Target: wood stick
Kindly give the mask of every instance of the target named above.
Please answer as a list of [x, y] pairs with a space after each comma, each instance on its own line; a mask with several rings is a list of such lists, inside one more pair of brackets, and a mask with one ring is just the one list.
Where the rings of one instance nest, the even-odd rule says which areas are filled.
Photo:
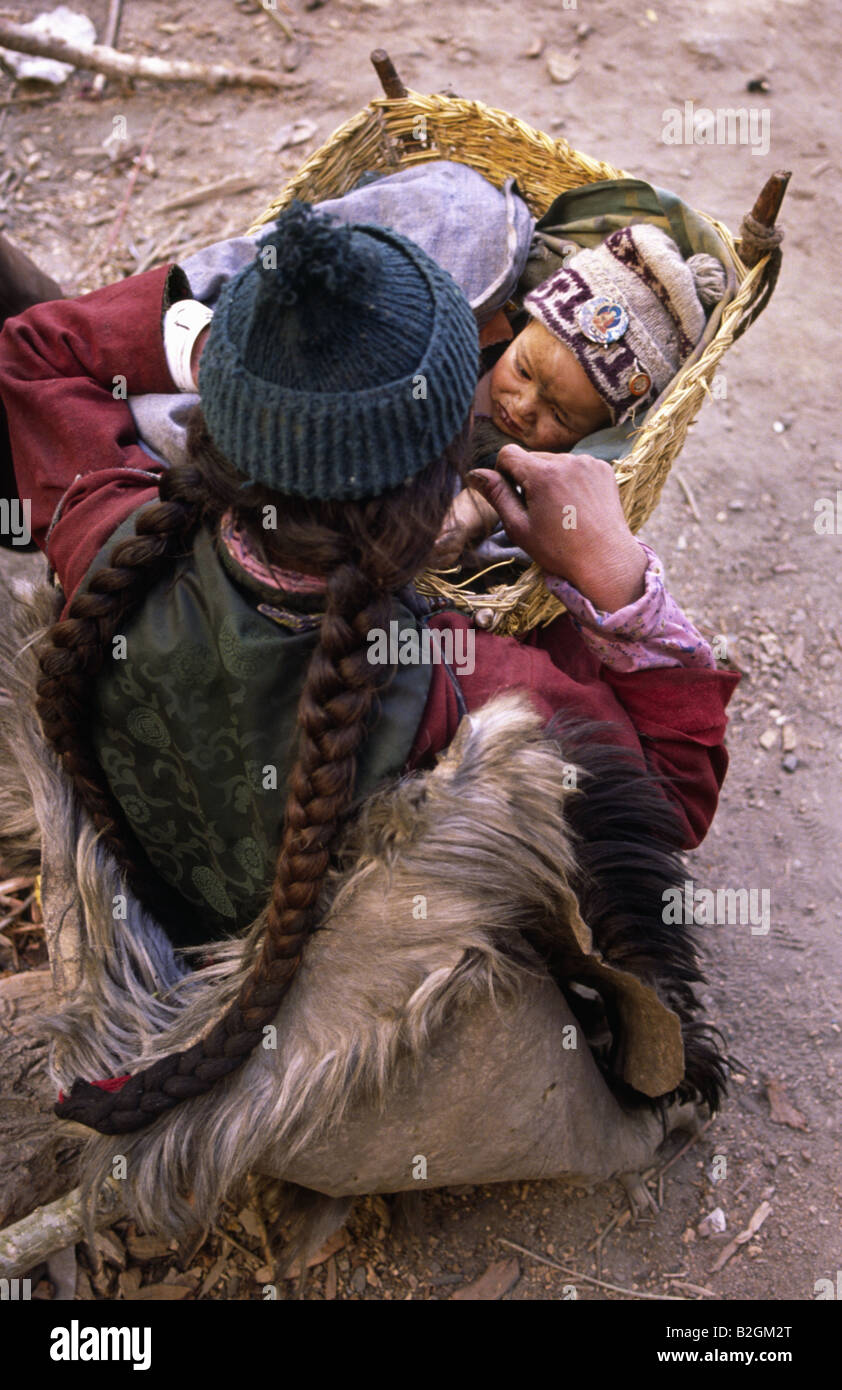
[[250, 1173], [247, 1180], [251, 1201], [251, 1208], [257, 1219], [259, 1230], [261, 1246], [263, 1253], [264, 1263], [273, 1268], [275, 1263], [264, 1218], [261, 1199], [255, 1175]]
[[[52, 1254], [84, 1239], [85, 1233], [81, 1188], [77, 1187], [48, 1205], [37, 1208], [25, 1217], [0, 1232], [0, 1277], [21, 1277]], [[121, 1185], [109, 1177], [101, 1188], [94, 1216], [94, 1229], [99, 1230], [109, 1227], [125, 1213]]]
[[[12, 931], [19, 931], [21, 928], [11, 928], [10, 925], [21, 913], [35, 901], [35, 896], [33, 892], [28, 898], [18, 904], [11, 912], [0, 919], [0, 930], [8, 929]], [[26, 929], [30, 930], [35, 929], [35, 924], [26, 924]]]
[[68, 63], [77, 68], [100, 72], [112, 78], [140, 78], [167, 83], [176, 82], [202, 83], [213, 88], [240, 84], [255, 87], [284, 88], [301, 87], [301, 80], [277, 73], [255, 68], [230, 68], [218, 65], [207, 65], [184, 60], [168, 61], [157, 58], [135, 57], [103, 45], [80, 47], [57, 38], [28, 33], [23, 26], [0, 20], [0, 47]]
[[142, 273], [153, 265], [159, 253], [165, 245], [167, 240], [166, 236], [157, 239], [149, 250], [137, 256], [133, 274], [138, 274]]
[[138, 176], [152, 141], [156, 129], [164, 113], [159, 112], [153, 121], [140, 152], [135, 159], [123, 200], [119, 208], [104, 248], [94, 261], [81, 272], [82, 275], [88, 275], [102, 264], [114, 246], [125, 218]]
[[[161, 264], [171, 259], [181, 260], [195, 250], [201, 249], [207, 245], [207, 232], [184, 242], [188, 226], [187, 220], [182, 219], [172, 231], [167, 233], [155, 246], [152, 251], [144, 255], [133, 273], [138, 274], [149, 268], [157, 262]], [[239, 227], [227, 230], [219, 239], [224, 240], [227, 236], [236, 235]]]
[[3, 109], [20, 104], [33, 103], [40, 103], [54, 98], [59, 94], [56, 92], [19, 95], [0, 101], [0, 109]]
[[[20, 278], [25, 278], [27, 272], [34, 272], [36, 276], [42, 276], [34, 264], [20, 252], [4, 237], [0, 237], [0, 247], [8, 257], [11, 265], [15, 267], [16, 275]], [[15, 893], [21, 889], [31, 889], [34, 882], [34, 877], [19, 876], [0, 882], [0, 896], [4, 896], [10, 893]], [[50, 288], [54, 288], [54, 282], [50, 281], [44, 275], [43, 279]], [[37, 293], [41, 287], [39, 283], [33, 282], [33, 290]], [[42, 301], [36, 298], [31, 300], [33, 304]]]
[[393, 63], [386, 50], [379, 48], [371, 52], [370, 59], [378, 75], [386, 97], [390, 99], [404, 99], [408, 94], [407, 89], [398, 75]]
[[699, 1141], [714, 1122], [716, 1117], [712, 1116], [701, 1126], [697, 1132], [690, 1137], [687, 1141], [658, 1171], [660, 1177], [663, 1177], [675, 1164]]
[[24, 935], [33, 933], [44, 932], [44, 927], [42, 923], [27, 922], [11, 926], [10, 925], [4, 926], [4, 931], [12, 935]]
[[[140, 266], [147, 270], [155, 261], [162, 263], [172, 258], [180, 261], [193, 252], [207, 246], [207, 231], [185, 242], [184, 238], [188, 225], [186, 221], [181, 221], [174, 230], [158, 243], [152, 252], [146, 254], [133, 274], [140, 273]], [[241, 223], [227, 226], [220, 230], [219, 241], [239, 234]]]
[[295, 37], [295, 33], [291, 25], [280, 15], [276, 4], [267, 3], [267, 0], [260, 0], [261, 7], [278, 25], [289, 41], [294, 41]]
[[752, 210], [752, 216], [763, 225], [769, 227], [774, 226], [791, 176], [791, 171], [776, 171], [767, 180], [756, 200]]
[[590, 1254], [596, 1249], [600, 1255], [603, 1242], [615, 1227], [626, 1224], [631, 1218], [631, 1209], [627, 1207], [618, 1212], [594, 1241], [587, 1248]]
[[701, 1286], [687, 1281], [673, 1280], [674, 1287], [684, 1289], [704, 1297], [719, 1298], [719, 1294], [705, 1286]]
[[763, 1224], [772, 1210], [772, 1205], [770, 1201], [764, 1200], [755, 1211], [749, 1221], [747, 1227], [728, 1243], [720, 1253], [717, 1259], [710, 1269], [711, 1274], [722, 1269], [725, 1265], [741, 1247], [747, 1243]]
[[688, 1301], [680, 1296], [639, 1291], [616, 1285], [585, 1275], [502, 1237], [498, 1237], [498, 1242], [511, 1248], [539, 1262], [561, 1271], [570, 1277], [589, 1284], [626, 1295], [633, 1298], [663, 1301]]
[[223, 1241], [227, 1241], [242, 1254], [248, 1258], [253, 1264], [254, 1268], [260, 1268], [262, 1265], [262, 1257], [250, 1250], [239, 1242], [230, 1234], [215, 1224], [212, 1228], [213, 1232]]
[[702, 517], [700, 513], [690, 486], [683, 477], [677, 470], [673, 470], [673, 475], [683, 493], [693, 515], [697, 522], [702, 523]]
[[[781, 170], [772, 174], [762, 188], [755, 202], [750, 216], [762, 227], [770, 229], [774, 227], [791, 175], [790, 171]], [[750, 269], [761, 260], [768, 250], [748, 235], [749, 228], [742, 232], [740, 254], [745, 265]]]
[[224, 196], [247, 191], [257, 186], [260, 181], [259, 176], [233, 175], [209, 184], [188, 190], [155, 207], [153, 213], [160, 214], [195, 205], [216, 196]]
[[[103, 37], [105, 46], [113, 48], [117, 40], [123, 5], [123, 0], [109, 0], [109, 8]], [[101, 72], [95, 76], [92, 85], [92, 91], [99, 96], [104, 89], [107, 79], [105, 74]]]

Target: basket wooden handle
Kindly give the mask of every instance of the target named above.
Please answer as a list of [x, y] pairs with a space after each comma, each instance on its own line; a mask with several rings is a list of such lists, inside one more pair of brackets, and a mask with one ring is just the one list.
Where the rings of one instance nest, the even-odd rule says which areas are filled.
[[765, 183], [758, 197], [752, 210], [752, 215], [759, 221], [768, 226], [773, 226], [775, 222], [791, 176], [791, 171], [776, 171]]
[[385, 96], [389, 99], [403, 99], [407, 97], [408, 91], [399, 76], [390, 57], [385, 49], [377, 48], [371, 52], [370, 59], [377, 73], [384, 91]]
[[[752, 222], [769, 231], [773, 230], [791, 175], [791, 171], [776, 171], [768, 179], [761, 190], [746, 222], [751, 226]], [[774, 245], [779, 244], [779, 238], [770, 241], [770, 245], [764, 246], [749, 236], [741, 256], [748, 268], [752, 268]]]
[[776, 171], [768, 179], [761, 190], [750, 213], [745, 216], [740, 226], [739, 253], [745, 266], [750, 270], [768, 256], [767, 263], [754, 301], [733, 331], [733, 341], [737, 340], [758, 317], [770, 300], [780, 272], [782, 231], [774, 225], [791, 175], [790, 171]]

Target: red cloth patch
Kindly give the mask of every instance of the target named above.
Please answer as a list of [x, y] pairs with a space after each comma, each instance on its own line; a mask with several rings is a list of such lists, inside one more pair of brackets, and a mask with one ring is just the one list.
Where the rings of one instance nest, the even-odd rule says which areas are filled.
[[[120, 1077], [94, 1081], [90, 1083], [108, 1092], [114, 1092], [120, 1090], [126, 1082], [131, 1079], [128, 1074]], [[58, 1102], [61, 1103], [66, 1099], [64, 1092], [60, 1090], [58, 1094]]]

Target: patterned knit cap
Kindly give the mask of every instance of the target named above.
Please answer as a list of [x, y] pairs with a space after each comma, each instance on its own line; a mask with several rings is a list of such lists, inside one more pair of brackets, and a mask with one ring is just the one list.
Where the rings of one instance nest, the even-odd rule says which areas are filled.
[[478, 376], [478, 332], [468, 301], [451, 277], [412, 241], [382, 226], [341, 224], [301, 203], [292, 203], [257, 247], [255, 260], [227, 282], [220, 295], [199, 366], [199, 393], [209, 432], [220, 451], [247, 478], [285, 494], [327, 500], [371, 498], [410, 479], [438, 457], [459, 432], [468, 416]]
[[620, 424], [638, 407], [647, 407], [663, 391], [702, 337], [706, 321], [705, 307], [719, 302], [726, 288], [726, 270], [712, 255], [694, 254], [685, 262], [674, 240], [653, 224], [638, 224], [613, 232], [598, 248], [579, 251], [568, 263], [524, 298], [524, 307], [574, 354], [611, 413], [612, 423]]

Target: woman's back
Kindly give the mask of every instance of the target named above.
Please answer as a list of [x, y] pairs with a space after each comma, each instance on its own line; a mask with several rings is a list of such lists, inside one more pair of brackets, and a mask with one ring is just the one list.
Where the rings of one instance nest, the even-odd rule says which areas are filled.
[[[601, 733], [677, 779], [669, 794], [683, 811], [687, 844], [704, 834], [725, 768], [723, 711], [735, 678], [717, 671], [698, 633], [691, 643], [664, 604], [662, 578], [627, 530], [609, 466], [578, 458], [590, 511], [565, 545], [590, 561], [570, 569], [582, 578], [577, 627], [565, 616], [523, 644], [477, 632], [475, 667], [454, 685], [442, 667], [371, 662], [369, 636], [396, 620], [395, 595], [420, 570], [450, 502], [476, 379], [478, 338], [470, 307], [451, 280], [410, 243], [379, 228], [331, 230], [298, 208], [289, 210], [253, 265], [227, 284], [200, 360], [202, 412], [188, 463], [156, 475], [137, 447], [125, 396], [140, 391], [171, 391], [174, 379], [161, 344], [161, 315], [188, 290], [173, 268], [73, 303], [45, 307], [8, 325], [0, 352], [0, 388], [7, 404], [21, 494], [33, 495], [33, 534], [55, 565], [69, 602], [42, 658], [39, 708], [45, 731], [138, 894], [172, 931], [185, 929], [142, 844], [181, 894], [221, 930], [241, 926], [257, 906], [266, 912], [260, 950], [235, 999], [205, 1038], [138, 1073], [108, 1097], [80, 1082], [61, 1112], [111, 1133], [136, 1128], [239, 1067], [275, 1016], [318, 921], [318, 899], [337, 836], [358, 795], [380, 778], [420, 764], [449, 742], [460, 715], [500, 689], [525, 688], [545, 717], [560, 711], [609, 723]], [[295, 577], [277, 607], [300, 619], [301, 574], [319, 577], [318, 627], [280, 624], [214, 537], [232, 507], [258, 553]], [[553, 499], [566, 485], [565, 463], [535, 458], [523, 483], [537, 504], [504, 517], [510, 532], [551, 574], [564, 570]], [[628, 650], [641, 638], [627, 618], [646, 599], [646, 622], [666, 636], [668, 651], [648, 648], [644, 662], [600, 659], [586, 633], [591, 622]], [[622, 611], [599, 619], [585, 594]], [[431, 625], [465, 627], [465, 620], [442, 614]]]

